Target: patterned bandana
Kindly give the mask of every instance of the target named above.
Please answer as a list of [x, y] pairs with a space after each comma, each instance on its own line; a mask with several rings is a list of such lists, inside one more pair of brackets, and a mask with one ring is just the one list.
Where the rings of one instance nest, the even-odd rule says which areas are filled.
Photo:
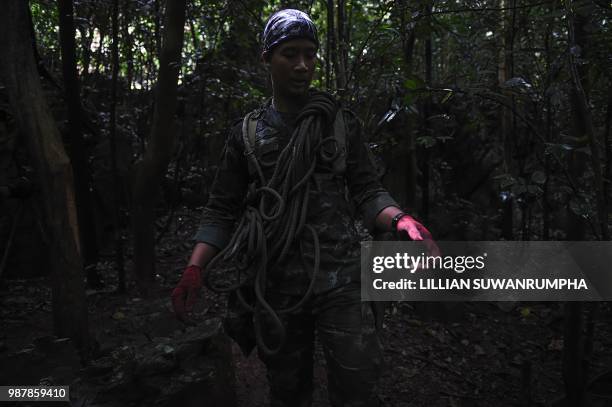
[[292, 39], [299, 38], [306, 38], [314, 42], [318, 48], [319, 44], [316, 27], [310, 18], [306, 13], [293, 9], [284, 9], [273, 14], [268, 21], [264, 30], [263, 37], [263, 51], [266, 52], [270, 51], [282, 42]]

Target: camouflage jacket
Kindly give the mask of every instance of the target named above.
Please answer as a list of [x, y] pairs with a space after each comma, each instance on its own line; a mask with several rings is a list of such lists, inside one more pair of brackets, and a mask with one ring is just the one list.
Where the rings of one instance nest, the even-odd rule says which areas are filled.
[[[346, 132], [346, 168], [344, 174], [335, 174], [330, 165], [317, 165], [314, 176], [314, 185], [311, 189], [306, 222], [314, 227], [319, 236], [321, 255], [320, 269], [314, 289], [318, 293], [360, 280], [360, 236], [354, 225], [356, 213], [360, 215], [364, 224], [369, 230], [373, 230], [376, 217], [385, 207], [398, 205], [380, 183], [371, 159], [371, 154], [362, 138], [360, 123], [350, 111], [343, 110]], [[252, 180], [244, 153], [241, 121], [232, 128], [225, 145], [219, 167], [212, 186], [208, 202], [204, 209], [200, 226], [194, 238], [198, 242], [205, 242], [221, 249], [226, 246], [243, 211], [245, 197], [249, 184]], [[254, 148], [257, 158], [266, 162], [273, 162], [288, 141], [294, 128], [296, 115], [280, 113], [269, 106], [263, 111], [256, 128]], [[304, 270], [300, 258], [298, 245], [295, 244], [287, 260], [272, 267], [268, 272], [270, 289], [289, 294], [302, 294], [308, 285], [310, 270]], [[304, 239], [304, 250], [307, 263], [312, 266], [314, 248], [309, 239]]]

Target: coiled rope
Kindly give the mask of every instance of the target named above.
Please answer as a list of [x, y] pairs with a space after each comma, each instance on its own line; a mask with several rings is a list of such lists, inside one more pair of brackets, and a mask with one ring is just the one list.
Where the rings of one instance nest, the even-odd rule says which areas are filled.
[[[241, 304], [253, 313], [256, 342], [260, 350], [269, 355], [277, 354], [285, 342], [286, 330], [279, 316], [299, 309], [311, 296], [320, 265], [320, 248], [318, 234], [312, 226], [306, 223], [309, 195], [315, 169], [319, 162], [332, 163], [339, 155], [339, 148], [331, 130], [338, 108], [336, 101], [329, 93], [311, 90], [309, 101], [298, 115], [295, 130], [275, 162], [260, 162], [255, 155], [247, 134], [249, 115], [244, 119], [242, 132], [245, 143], [245, 154], [250, 165], [255, 169], [257, 180], [249, 186], [246, 208], [228, 245], [208, 264], [204, 282], [211, 290], [221, 293], [235, 291]], [[298, 302], [286, 308], [274, 309], [266, 298], [267, 271], [269, 267], [283, 262], [294, 242], [299, 241], [300, 255], [303, 267], [307, 269], [303, 241], [309, 234], [312, 239], [314, 252], [314, 262], [307, 290]], [[213, 285], [212, 272], [220, 262], [233, 265], [235, 272], [235, 283], [223, 285]], [[263, 323], [266, 316], [277, 329], [278, 335], [275, 347], [266, 343], [263, 336]], [[245, 299], [241, 289], [253, 286], [256, 301], [250, 305]], [[273, 172], [269, 179], [265, 178], [262, 167], [273, 167]], [[333, 153], [327, 153], [328, 148], [322, 149], [328, 144], [334, 144]]]

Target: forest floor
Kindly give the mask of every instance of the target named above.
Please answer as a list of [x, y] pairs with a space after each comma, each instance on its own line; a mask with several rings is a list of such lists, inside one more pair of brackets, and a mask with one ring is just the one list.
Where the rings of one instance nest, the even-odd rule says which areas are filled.
[[[386, 368], [381, 378], [379, 396], [384, 405], [397, 407], [548, 406], [563, 397], [564, 391], [561, 369], [563, 350], [563, 308], [561, 303], [403, 303], [388, 304], [381, 335], [385, 350]], [[0, 281], [0, 355], [21, 349], [38, 337], [52, 334], [51, 297], [47, 277], [37, 279]], [[102, 347], [117, 346], [138, 337], [144, 341], [142, 327], [131, 321], [133, 306], [147, 302], [133, 295], [117, 295], [111, 283], [104, 290], [88, 291], [90, 324], [93, 335]], [[179, 277], [189, 251], [185, 243], [193, 231], [194, 217], [188, 210], [177, 214], [170, 231], [159, 246], [157, 289], [154, 300], [162, 309], [160, 329], [169, 330], [181, 329], [171, 314], [169, 296]], [[236, 391], [240, 407], [266, 406], [268, 401], [268, 388], [264, 367], [254, 351], [246, 358], [235, 344], [233, 353], [236, 370]], [[595, 318], [590, 378], [612, 370], [612, 312], [609, 303], [600, 303]], [[327, 406], [325, 362], [318, 346], [315, 361], [315, 382], [314, 407]], [[209, 293], [195, 308], [196, 320], [222, 316], [225, 298]], [[112, 262], [102, 262], [99, 267], [107, 282], [114, 279]], [[609, 390], [612, 386], [600, 380], [591, 387]], [[592, 406], [609, 406], [610, 401], [601, 400]], [[154, 328], [147, 336], [155, 335]]]

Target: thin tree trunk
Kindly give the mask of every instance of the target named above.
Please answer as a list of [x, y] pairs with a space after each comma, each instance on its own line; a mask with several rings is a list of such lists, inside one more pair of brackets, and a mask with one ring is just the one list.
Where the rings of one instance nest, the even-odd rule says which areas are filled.
[[[498, 82], [501, 88], [510, 77], [512, 61], [512, 30], [511, 19], [508, 15], [508, 10], [502, 10], [500, 18], [500, 26], [502, 34], [502, 44], [500, 48], [498, 71]], [[509, 176], [514, 173], [513, 157], [514, 149], [511, 109], [507, 107], [501, 107], [500, 130], [504, 153], [504, 170]], [[514, 240], [514, 198], [511, 194], [507, 194], [502, 205], [502, 219], [501, 223], [502, 237], [506, 240]], [[506, 0], [501, 0], [500, 4], [500, 8], [504, 9], [507, 5]]]
[[[421, 164], [421, 169], [422, 175], [421, 182], [422, 198], [421, 215], [424, 221], [427, 221], [429, 217], [430, 193], [430, 148], [424, 147], [422, 151], [423, 157]], [[433, 70], [432, 59], [432, 35], [430, 31], [425, 41], [425, 78], [427, 87], [432, 87]], [[423, 119], [424, 133], [431, 137], [429, 126], [429, 117], [431, 116], [432, 104], [431, 91], [428, 95], [423, 108]], [[426, 14], [431, 15], [433, 4], [430, 0], [426, 7]], [[428, 16], [428, 21], [432, 18]]]
[[[103, 56], [103, 44], [105, 37], [105, 32], [101, 26], [99, 29], [99, 46], [95, 55], [93, 63], [94, 63], [94, 71], [96, 79], [99, 75], [100, 71], [100, 66], [102, 62]], [[106, 26], [106, 20], [105, 23], [104, 21], [105, 25], [104, 29]]]
[[[353, 27], [353, 9], [354, 1], [351, 1], [349, 6], [348, 0], [347, 0], [347, 5], [345, 6], [345, 10], [348, 10], [348, 16], [345, 20], [345, 30], [344, 37], [346, 46], [345, 49], [345, 66], [348, 71], [349, 69], [349, 57], [348, 59], [349, 43], [350, 45], [352, 40], [351, 35], [351, 27]], [[347, 85], [351, 74], [347, 72]]]
[[[338, 74], [339, 70], [338, 61], [337, 38], [334, 21], [335, 17], [335, 9], [333, 0], [327, 0], [326, 4], [327, 4], [328, 43], [331, 62], [333, 65], [334, 71], [333, 73], [336, 78], [336, 88], [338, 88]], [[330, 79], [332, 75], [330, 71]]]
[[[130, 90], [131, 89], [134, 77], [133, 47], [133, 40], [132, 35], [129, 31], [129, 24], [131, 20], [130, 6], [130, 2], [124, 1], [122, 4], [123, 23], [121, 28], [122, 30], [122, 37], [124, 45], [124, 49], [127, 66], [127, 89]], [[115, 37], [113, 33], [113, 45], [115, 41]]]
[[115, 255], [115, 260], [118, 276], [118, 291], [123, 294], [126, 290], [125, 273], [123, 254], [124, 253], [120, 221], [121, 202], [122, 182], [119, 176], [117, 166], [117, 150], [116, 146], [117, 134], [116, 117], [117, 95], [117, 88], [119, 64], [118, 38], [119, 24], [118, 18], [119, 10], [118, 0], [113, 0], [112, 21], [112, 67], [110, 117], [109, 123], [110, 129], [110, 147], [112, 174], [114, 187], [114, 205], [113, 212]]
[[81, 57], [82, 68], [81, 76], [84, 84], [89, 76], [89, 72], [91, 57], [91, 46], [93, 38], [91, 26], [86, 28], [79, 28], [82, 40], [81, 48], [82, 46]]
[[[593, 120], [589, 104], [587, 92], [582, 81], [586, 81], [587, 73], [580, 74], [578, 70], [578, 64], [576, 63], [573, 51], [577, 45], [575, 33], [576, 26], [574, 19], [571, 0], [567, 1], [566, 6], [568, 14], [569, 52], [568, 51], [570, 73], [574, 84], [574, 101], [573, 106], [577, 110], [576, 115], [584, 126], [582, 134], [586, 136], [590, 150], [591, 165], [594, 176], [594, 183], [597, 206], [597, 212], [600, 228], [600, 239], [606, 241], [610, 239], [607, 223], [607, 215], [604, 182], [602, 171], [602, 163], [595, 133]], [[584, 30], [584, 25], [582, 25], [580, 30]]]
[[184, 32], [186, 0], [175, 0], [167, 3], [162, 53], [160, 59], [159, 79], [157, 84], [156, 99], [149, 145], [144, 158], [137, 166], [133, 194], [133, 205], [132, 210], [134, 233], [134, 266], [140, 288], [144, 295], [147, 295], [155, 272], [155, 256], [154, 237], [155, 206], [159, 192], [159, 185], [174, 151], [175, 137], [175, 126], [174, 119], [177, 103], [177, 86]]
[[600, 228], [600, 239], [606, 241], [610, 238], [607, 225], [607, 216], [604, 189], [604, 185], [599, 148], [597, 144], [592, 117], [586, 94], [582, 85], [572, 53], [573, 52], [569, 52], [570, 64], [570, 68], [577, 98], [576, 102], [578, 109], [578, 114], [582, 119], [585, 126], [585, 131], [590, 149], [591, 165], [594, 176], [595, 189], [597, 204], [597, 211]]
[[194, 49], [194, 50], [197, 54], [200, 50], [199, 49], [199, 42], [198, 40], [196, 28], [192, 18], [189, 18], [188, 22], [192, 41], [192, 45]]
[[583, 326], [582, 316], [583, 302], [566, 302], [564, 310], [564, 332], [563, 355], [562, 372], [566, 393], [565, 405], [575, 407], [582, 407], [584, 402], [585, 390], [585, 382], [586, 378], [584, 374], [583, 364], [584, 352], [584, 344], [582, 332]]
[[[510, 92], [512, 118], [510, 131], [511, 137], [508, 142], [512, 143], [512, 151], [516, 153], [514, 159], [516, 162], [516, 173], [523, 178], [526, 174], [525, 167], [527, 160], [527, 155], [525, 152], [525, 148], [521, 148], [521, 142], [517, 122], [517, 117], [516, 96], [514, 92]], [[514, 46], [516, 41], [517, 27], [517, 0], [512, 0], [510, 23], [508, 35], [509, 37], [509, 51], [507, 54], [509, 73], [510, 78], [515, 78], [515, 69]], [[521, 214], [521, 240], [525, 241], [530, 240], [531, 220], [531, 203], [527, 202], [523, 202], [518, 204]], [[520, 37], [518, 41], [520, 45]], [[520, 22], [520, 15], [518, 19]]]
[[[406, 186], [406, 206], [411, 209], [416, 209], [417, 184], [418, 164], [416, 151], [417, 149], [414, 131], [411, 121], [407, 126], [406, 131], [407, 146], [406, 157], [407, 164], [405, 188]], [[403, 51], [404, 63], [406, 71], [406, 78], [411, 78], [413, 71], [414, 48], [416, 37], [414, 28], [410, 30], [409, 35], [406, 30], [405, 18], [406, 14], [405, 10], [401, 10], [401, 15], [403, 46]]]
[[73, 177], [70, 161], [64, 150], [60, 134], [46, 103], [32, 51], [28, 23], [28, 2], [24, 0], [13, 0], [4, 4], [0, 19], [0, 52], [3, 62], [0, 66], [2, 81], [6, 88], [15, 117], [27, 140], [27, 144], [35, 167], [41, 192], [40, 201], [44, 209], [45, 237], [49, 244], [52, 290], [53, 319], [55, 334], [61, 337], [70, 337], [82, 352], [86, 353], [89, 348], [88, 317], [85, 293], [82, 274], [82, 263], [79, 251], [79, 234], [74, 197]]
[[156, 54], [159, 58], [161, 54], [162, 41], [161, 36], [161, 7], [160, 0], [154, 0], [154, 14], [155, 12], [154, 19], [154, 35]]
[[76, 54], [75, 31], [73, 17], [73, 5], [72, 0], [59, 0], [58, 4], [61, 52], [64, 84], [68, 113], [68, 150], [74, 173], [76, 205], [80, 232], [82, 255], [87, 274], [88, 285], [98, 288], [101, 284], [100, 278], [96, 270], [96, 265], [98, 258], [98, 251], [91, 192], [91, 172], [88, 162], [88, 153], [83, 138], [81, 119], [82, 113], [79, 85], [76, 63]]
[[[542, 202], [542, 216], [543, 220], [542, 233], [542, 240], [546, 241], [550, 239], [550, 211], [551, 207], [549, 203], [549, 187], [551, 183], [550, 158], [548, 154], [545, 154], [544, 161], [544, 166], [545, 180], [543, 185]], [[551, 48], [552, 28], [553, 24], [549, 16], [549, 21], [547, 25], [544, 41], [544, 46], [546, 62], [546, 71], [547, 75], [546, 86], [547, 91], [551, 83], [551, 71], [552, 67]], [[553, 124], [551, 96], [546, 92], [545, 100], [546, 116], [546, 143], [552, 143], [552, 128]], [[549, 11], [549, 15], [552, 15], [552, 5]]]
[[93, 19], [94, 9], [86, 5], [85, 9], [87, 13], [85, 19], [87, 22], [87, 26], [80, 25], [76, 28], [79, 30], [81, 37], [80, 50], [80, 60], [82, 65], [81, 78], [82, 84], [85, 84], [89, 75], [89, 71], [91, 58], [91, 46], [93, 39]]
[[342, 97], [346, 91], [346, 73], [345, 54], [347, 45], [345, 42], [345, 0], [338, 0], [337, 5], [337, 64], [336, 73], [338, 94]]
[[334, 17], [333, 12], [333, 0], [327, 0], [325, 3], [326, 7], [327, 25], [326, 41], [325, 54], [326, 52], [325, 61], [325, 70], [326, 86], [326, 90], [330, 92], [332, 91], [331, 68], [331, 52], [332, 42], [334, 37], [333, 32], [333, 21]]
[[[571, 54], [577, 50], [574, 46], [578, 47], [580, 51], [582, 60], [588, 58], [589, 47], [588, 34], [583, 28], [589, 24], [590, 17], [581, 13], [578, 16], [568, 15], [568, 18], [573, 17], [568, 22], [571, 26], [571, 42], [568, 47], [570, 60], [569, 64], [571, 78], [575, 82], [573, 75], [576, 69], [579, 77], [580, 85], [584, 92], [584, 96], [587, 100], [590, 88], [588, 78], [588, 70], [586, 65], [575, 68]], [[571, 134], [574, 140], [583, 140], [587, 134], [587, 130], [586, 115], [582, 113], [581, 99], [582, 96], [578, 94], [578, 88], [574, 82], [575, 86], [570, 90], [571, 122]], [[587, 223], [581, 214], [578, 214], [568, 205], [567, 209], [568, 221], [566, 228], [567, 239], [577, 241], [585, 240]], [[568, 169], [573, 179], [579, 182], [584, 175], [587, 168], [587, 157], [581, 152], [571, 151], [568, 157]], [[588, 188], [582, 188], [580, 191], [585, 194], [588, 193]], [[576, 198], [579, 202], [583, 199], [577, 196]], [[581, 143], [575, 147], [582, 147]], [[565, 7], [571, 7], [570, 4]]]
[[[393, 159], [394, 163], [397, 163], [399, 174], [391, 178], [388, 182], [394, 183], [394, 179], [397, 179], [398, 188], [390, 188], [406, 208], [412, 210], [416, 209], [417, 178], [418, 170], [418, 163], [416, 151], [416, 144], [414, 126], [414, 121], [407, 119], [403, 131], [402, 141], [398, 150], [399, 157]], [[414, 25], [410, 27], [407, 21], [407, 7], [400, 1], [396, 1], [393, 9], [399, 29], [402, 41], [402, 50], [404, 78], [409, 79], [413, 77], [413, 66], [415, 42], [416, 38]]]

